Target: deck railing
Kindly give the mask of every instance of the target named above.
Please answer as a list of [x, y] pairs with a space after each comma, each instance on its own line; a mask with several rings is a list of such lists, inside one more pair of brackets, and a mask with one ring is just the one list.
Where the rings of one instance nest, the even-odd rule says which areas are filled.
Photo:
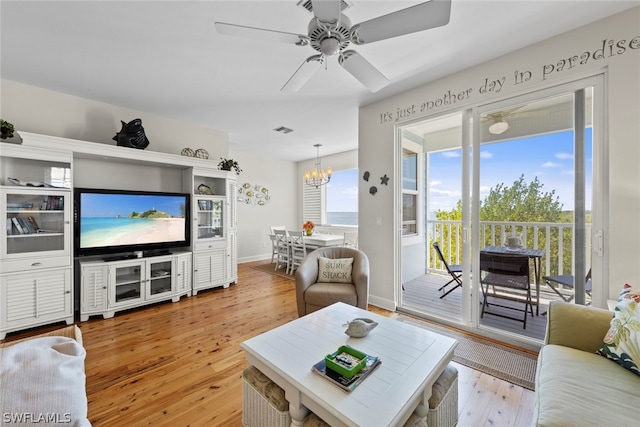
[[[546, 251], [541, 263], [542, 270], [540, 276], [560, 274], [573, 274], [574, 259], [573, 248], [573, 223], [549, 223], [539, 222], [533, 223], [515, 222], [480, 221], [480, 247], [503, 245], [505, 237], [514, 233], [521, 235], [527, 248], [540, 249]], [[438, 242], [445, 258], [449, 264], [462, 264], [462, 225], [461, 221], [449, 220], [427, 220], [427, 233], [429, 249], [427, 259], [427, 271], [432, 272], [447, 272], [435, 253], [431, 243]], [[591, 252], [591, 242], [589, 239], [585, 249], [588, 257]], [[586, 223], [586, 235], [590, 236], [591, 224]]]

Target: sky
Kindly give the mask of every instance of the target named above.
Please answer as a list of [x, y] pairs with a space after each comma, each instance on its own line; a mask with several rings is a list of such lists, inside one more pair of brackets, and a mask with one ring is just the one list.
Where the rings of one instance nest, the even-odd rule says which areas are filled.
[[[573, 132], [564, 132], [519, 139], [500, 143], [483, 144], [480, 149], [480, 200], [484, 199], [491, 189], [502, 183], [506, 186], [511, 186], [523, 174], [525, 183], [529, 184], [537, 177], [542, 186], [541, 191], [545, 193], [554, 190], [565, 210], [574, 210], [574, 179]], [[430, 212], [437, 210], [451, 210], [461, 198], [461, 149], [430, 154], [428, 180], [430, 192]], [[587, 210], [591, 209], [592, 156], [591, 151], [591, 128], [587, 128], [586, 136], [587, 143], [586, 150], [586, 196]]]
[[83, 217], [112, 217], [119, 215], [125, 217], [133, 211], [140, 213], [154, 208], [159, 211], [165, 212], [175, 216], [181, 216], [180, 206], [183, 205], [185, 200], [183, 196], [130, 195], [116, 194], [84, 194], [81, 199]]
[[358, 204], [358, 169], [348, 169], [350, 170], [333, 171], [330, 182], [327, 185], [327, 212], [357, 212]]
[[[573, 170], [574, 165], [573, 146], [573, 132], [563, 132], [482, 145], [480, 153], [480, 200], [484, 199], [491, 189], [502, 183], [506, 186], [511, 186], [522, 174], [527, 185], [537, 177], [542, 185], [542, 192], [549, 192], [554, 190], [563, 206], [562, 210], [573, 210], [574, 205]], [[429, 162], [428, 179], [430, 191], [430, 212], [437, 210], [452, 210], [461, 198], [461, 149], [431, 153]], [[327, 212], [357, 212], [358, 200], [358, 184], [359, 174], [357, 169], [333, 171], [331, 180], [327, 185]], [[587, 209], [591, 209], [592, 155], [591, 139], [592, 129], [586, 128], [586, 145], [586, 180], [588, 184], [586, 189]]]

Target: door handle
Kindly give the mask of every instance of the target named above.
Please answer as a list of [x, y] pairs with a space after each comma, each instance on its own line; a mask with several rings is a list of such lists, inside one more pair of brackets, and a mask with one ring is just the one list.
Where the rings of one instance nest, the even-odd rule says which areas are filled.
[[602, 257], [604, 252], [603, 243], [603, 231], [599, 230], [594, 236], [595, 251], [597, 255], [598, 256]]

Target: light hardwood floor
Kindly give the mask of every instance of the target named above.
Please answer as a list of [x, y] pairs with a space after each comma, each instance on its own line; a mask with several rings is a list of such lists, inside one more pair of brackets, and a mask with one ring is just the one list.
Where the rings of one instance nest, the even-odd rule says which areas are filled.
[[[248, 365], [240, 345], [244, 340], [297, 318], [293, 280], [264, 273], [252, 268], [257, 263], [239, 264], [239, 282], [226, 289], [217, 289], [201, 292], [195, 297], [183, 298], [177, 303], [167, 302], [119, 313], [112, 319], [93, 318], [80, 324], [87, 353], [86, 366], [89, 418], [94, 426], [241, 426], [242, 396], [242, 372]], [[456, 363], [459, 372], [459, 426], [528, 426], [532, 418], [535, 393]], [[9, 335], [7, 341], [60, 327], [56, 325]], [[376, 313], [392, 317], [397, 314], [371, 306]]]

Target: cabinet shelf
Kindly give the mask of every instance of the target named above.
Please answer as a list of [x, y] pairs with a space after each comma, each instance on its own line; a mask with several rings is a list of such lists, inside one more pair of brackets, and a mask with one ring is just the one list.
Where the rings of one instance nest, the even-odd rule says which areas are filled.
[[64, 236], [64, 233], [54, 232], [35, 232], [37, 233], [17, 234], [13, 234], [7, 235], [8, 240], [9, 239], [32, 238], [44, 238], [49, 237]]

